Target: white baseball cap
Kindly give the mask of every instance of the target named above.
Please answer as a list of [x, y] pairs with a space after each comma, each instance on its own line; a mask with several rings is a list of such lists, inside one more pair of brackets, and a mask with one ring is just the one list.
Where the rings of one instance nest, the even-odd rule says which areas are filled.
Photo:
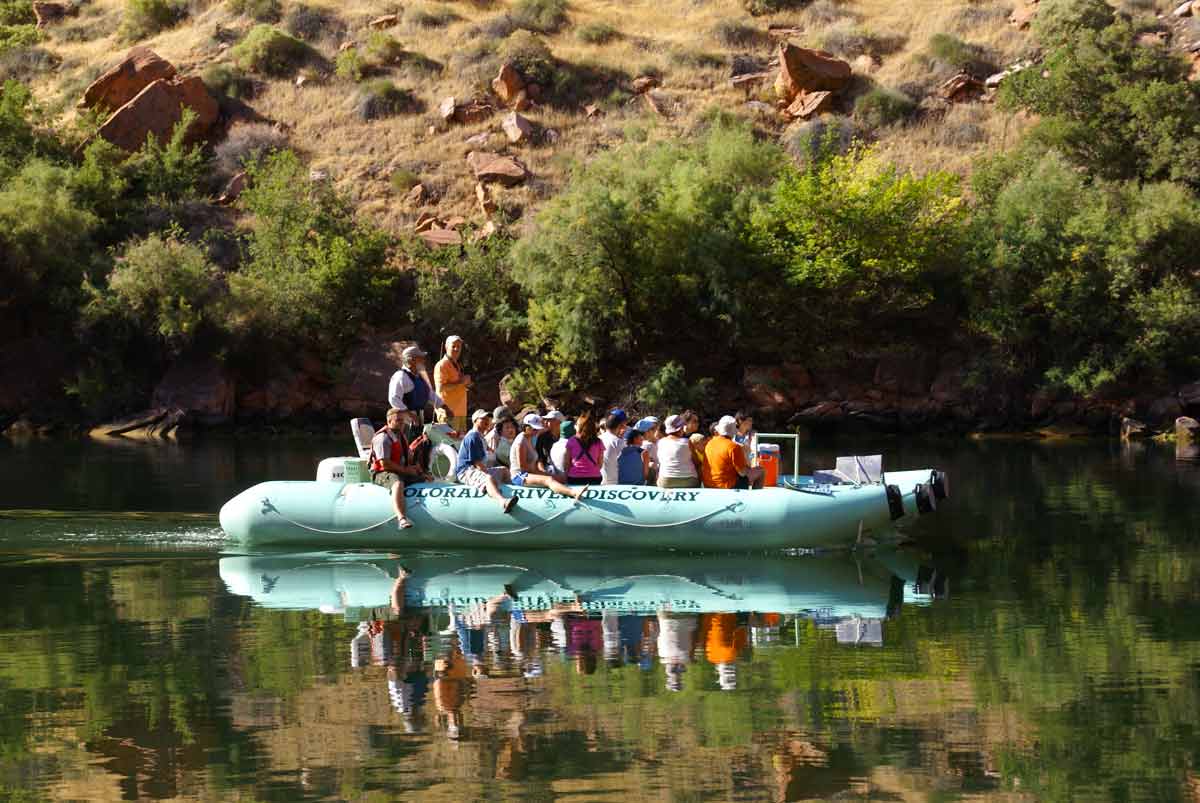
[[565, 414], [558, 410], [551, 410], [542, 416], [543, 421], [549, 421], [553, 420], [562, 421], [566, 420]]
[[414, 344], [405, 348], [402, 352], [402, 359], [406, 362], [414, 358], [427, 356], [427, 353], [418, 345]]
[[541, 430], [546, 428], [542, 417], [535, 413], [530, 413], [524, 417], [522, 422], [523, 426], [528, 426], [535, 430]]
[[473, 423], [481, 419], [486, 418], [491, 416], [491, 413], [485, 410], [481, 409], [477, 409], [471, 416], [471, 420]]
[[667, 434], [671, 434], [683, 431], [685, 427], [685, 422], [682, 416], [678, 415], [672, 415], [667, 417], [663, 424], [664, 429]]
[[715, 428], [718, 435], [731, 438], [736, 435], [737, 429], [737, 424], [736, 420], [733, 416], [725, 415], [720, 418]]

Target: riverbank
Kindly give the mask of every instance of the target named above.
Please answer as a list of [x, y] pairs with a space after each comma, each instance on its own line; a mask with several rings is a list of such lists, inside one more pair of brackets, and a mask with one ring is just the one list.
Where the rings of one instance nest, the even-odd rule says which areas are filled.
[[[710, 418], [735, 410], [752, 411], [760, 429], [818, 434], [1023, 434], [1035, 437], [1115, 436], [1146, 437], [1173, 431], [1177, 417], [1200, 417], [1200, 381], [1171, 388], [1125, 389], [1094, 397], [982, 386], [974, 378], [974, 369], [963, 351], [940, 354], [889, 354], [859, 358], [847, 365], [814, 368], [798, 363], [711, 366], [721, 375], [738, 377], [738, 382], [714, 383], [697, 406]], [[114, 419], [88, 420], [61, 393], [50, 395], [51, 382], [33, 390], [41, 394], [22, 398], [11, 389], [0, 401], [0, 431], [10, 438], [67, 435], [163, 439], [201, 435], [343, 435], [349, 417], [383, 418], [387, 381], [400, 366], [400, 354], [412, 340], [384, 336], [362, 343], [339, 366], [331, 367], [313, 357], [268, 369], [239, 370], [213, 359], [176, 362], [129, 413]], [[667, 411], [645, 401], [640, 383], [625, 376], [581, 390], [565, 390], [540, 399], [514, 396], [507, 373], [496, 370], [476, 375], [471, 407], [554, 405], [571, 413], [593, 406], [622, 406], [634, 413], [664, 415]]]

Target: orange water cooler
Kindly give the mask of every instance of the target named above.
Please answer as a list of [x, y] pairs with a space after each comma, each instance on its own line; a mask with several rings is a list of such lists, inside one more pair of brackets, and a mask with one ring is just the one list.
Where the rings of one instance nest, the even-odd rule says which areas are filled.
[[781, 452], [779, 444], [760, 444], [758, 448], [758, 465], [764, 469], [763, 487], [767, 488], [777, 486], [779, 477]]

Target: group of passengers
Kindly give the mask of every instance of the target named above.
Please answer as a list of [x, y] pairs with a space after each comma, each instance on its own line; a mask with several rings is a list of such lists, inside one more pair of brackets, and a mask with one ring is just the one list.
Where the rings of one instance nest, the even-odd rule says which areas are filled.
[[473, 380], [461, 367], [462, 339], [453, 335], [445, 341], [445, 356], [436, 364], [432, 382], [425, 368], [426, 352], [413, 345], [402, 352], [402, 365], [389, 382], [387, 426], [377, 432], [372, 443], [371, 470], [375, 483], [391, 489], [400, 529], [412, 526], [405, 513], [404, 484], [432, 479], [413, 447], [430, 403], [438, 410], [438, 419], [462, 435], [453, 472], [456, 481], [485, 492], [508, 514], [518, 505], [518, 496], [504, 496], [501, 484], [547, 489], [578, 501], [591, 485], [654, 485], [666, 489], [692, 488], [761, 489], [764, 473], [757, 464], [757, 439], [751, 414], [724, 415], [705, 432], [698, 415], [690, 410], [661, 419], [650, 415], [631, 423], [625, 411], [616, 407], [604, 415], [587, 409], [572, 420], [556, 409], [514, 415], [503, 404], [490, 412], [479, 408], [467, 419], [467, 392]]

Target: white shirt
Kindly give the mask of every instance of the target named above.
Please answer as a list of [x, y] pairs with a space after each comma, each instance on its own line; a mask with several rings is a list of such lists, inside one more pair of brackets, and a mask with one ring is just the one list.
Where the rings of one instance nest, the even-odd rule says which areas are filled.
[[[522, 431], [513, 442], [510, 448], [509, 466], [512, 471], [527, 470], [522, 467], [523, 463], [528, 466], [536, 468], [537, 458], [536, 450], [531, 439]], [[525, 453], [522, 461], [522, 450]]]
[[[397, 370], [392, 376], [389, 382], [388, 395], [388, 401], [391, 406], [401, 410], [408, 410], [403, 400], [404, 395], [412, 391], [415, 386], [413, 380], [402, 370]], [[429, 385], [430, 399], [435, 407], [442, 407], [444, 403], [422, 371], [421, 376]]]
[[561, 474], [566, 474], [567, 468], [567, 439], [561, 438], [551, 446], [550, 459], [554, 469]]
[[658, 441], [653, 441], [645, 440], [643, 444], [643, 448], [650, 458], [650, 463], [653, 468], [657, 469], [658, 465], [657, 449], [658, 445]]
[[666, 478], [694, 478], [698, 476], [692, 457], [690, 445], [686, 438], [676, 438], [667, 436], [657, 441], [657, 455], [659, 463], [659, 476]]
[[698, 626], [698, 616], [694, 614], [677, 614], [659, 610], [657, 617], [660, 628], [657, 641], [659, 657], [662, 662], [685, 663], [690, 661], [694, 635]]
[[618, 480], [618, 465], [621, 452], [626, 443], [623, 438], [607, 431], [599, 433], [599, 439], [604, 445], [604, 449], [601, 467], [601, 484], [616, 484]]

